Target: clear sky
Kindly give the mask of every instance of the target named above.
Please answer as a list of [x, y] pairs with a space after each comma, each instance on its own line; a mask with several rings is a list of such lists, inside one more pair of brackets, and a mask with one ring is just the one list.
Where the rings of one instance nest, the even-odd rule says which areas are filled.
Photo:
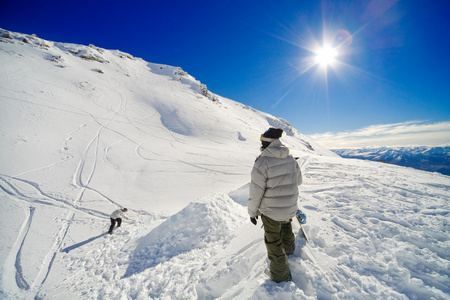
[[[179, 66], [206, 85], [214, 93], [243, 103], [287, 120], [302, 133], [310, 135], [327, 147], [341, 147], [350, 139], [355, 147], [366, 143], [357, 143], [372, 132], [378, 133], [377, 146], [396, 144], [397, 130], [391, 130], [392, 135], [382, 139], [389, 133], [372, 129], [402, 128], [403, 138], [411, 129], [415, 134], [403, 144], [450, 144], [450, 0], [392, 0], [316, 1], [312, 0], [206, 1], [143, 1], [94, 0], [90, 1], [48, 1], [0, 0], [0, 27], [7, 30], [35, 35], [47, 40], [97, 46], [108, 49], [118, 49], [150, 62]], [[325, 64], [315, 59], [325, 45], [335, 55]], [[433, 141], [428, 141], [429, 130], [433, 130]]]

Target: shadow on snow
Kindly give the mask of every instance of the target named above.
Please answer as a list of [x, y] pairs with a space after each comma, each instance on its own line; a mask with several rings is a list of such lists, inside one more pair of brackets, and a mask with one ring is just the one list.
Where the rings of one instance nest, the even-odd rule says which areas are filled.
[[99, 235], [86, 240], [73, 245], [65, 248], [60, 251], [63, 252], [67, 253], [73, 250], [83, 246], [101, 237], [106, 235], [108, 233], [104, 232], [106, 233], [102, 233]]

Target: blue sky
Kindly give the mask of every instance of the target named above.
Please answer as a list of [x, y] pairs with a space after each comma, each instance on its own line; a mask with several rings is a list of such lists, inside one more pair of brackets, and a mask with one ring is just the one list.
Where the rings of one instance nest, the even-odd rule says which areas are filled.
[[[450, 144], [450, 89], [448, 84], [450, 65], [449, 53], [450, 43], [450, 1], [442, 0], [316, 1], [312, 0], [282, 1], [114, 1], [45, 1], [0, 0], [0, 27], [11, 31], [32, 34], [47, 40], [97, 46], [108, 49], [118, 49], [150, 62], [179, 66], [206, 85], [212, 92], [286, 119], [301, 132], [311, 136], [331, 148], [336, 147], [333, 140], [351, 136], [353, 144], [362, 131], [371, 132], [374, 126], [400, 126], [404, 128], [440, 128], [438, 134], [441, 138], [428, 142], [425, 137], [430, 131], [425, 131], [423, 136], [412, 135], [409, 144]], [[316, 51], [327, 43], [338, 52], [334, 62], [325, 67], [315, 63]], [[386, 140], [378, 139], [380, 146], [395, 143], [395, 135]]]

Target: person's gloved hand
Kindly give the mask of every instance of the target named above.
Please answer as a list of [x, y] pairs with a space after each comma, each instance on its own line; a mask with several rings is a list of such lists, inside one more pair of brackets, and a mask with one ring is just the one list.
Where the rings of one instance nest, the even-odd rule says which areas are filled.
[[258, 216], [254, 217], [256, 218], [250, 217], [251, 222], [255, 225], [257, 225], [257, 222]]

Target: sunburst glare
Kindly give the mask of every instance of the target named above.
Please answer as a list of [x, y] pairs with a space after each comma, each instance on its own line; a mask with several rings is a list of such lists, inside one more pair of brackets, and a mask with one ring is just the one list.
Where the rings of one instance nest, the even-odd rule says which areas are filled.
[[338, 55], [338, 51], [334, 48], [330, 46], [325, 46], [321, 48], [320, 48], [316, 51], [315, 62], [321, 66], [326, 67], [333, 64], [336, 60], [336, 58]]

